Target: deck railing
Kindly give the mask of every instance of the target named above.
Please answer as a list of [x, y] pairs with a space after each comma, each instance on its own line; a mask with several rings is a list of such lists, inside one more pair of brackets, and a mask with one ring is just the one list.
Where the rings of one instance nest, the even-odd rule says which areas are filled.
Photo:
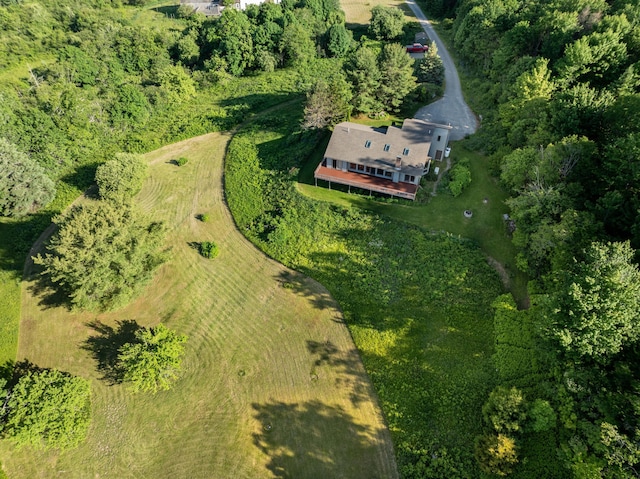
[[415, 200], [415, 193], [410, 193], [398, 190], [372, 184], [348, 180], [340, 178], [338, 179], [329, 175], [325, 175], [317, 172], [315, 174], [315, 178], [318, 179], [363, 189], [380, 193], [387, 194], [398, 197], [413, 200]]

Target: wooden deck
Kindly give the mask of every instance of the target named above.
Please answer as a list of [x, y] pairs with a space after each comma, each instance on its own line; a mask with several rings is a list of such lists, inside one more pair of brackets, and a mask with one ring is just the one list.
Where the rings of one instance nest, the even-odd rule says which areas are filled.
[[400, 182], [396, 183], [392, 181], [377, 177], [353, 172], [347, 172], [326, 167], [321, 164], [315, 170], [314, 177], [318, 179], [363, 189], [371, 191], [390, 195], [406, 199], [415, 200], [416, 193], [418, 185]]

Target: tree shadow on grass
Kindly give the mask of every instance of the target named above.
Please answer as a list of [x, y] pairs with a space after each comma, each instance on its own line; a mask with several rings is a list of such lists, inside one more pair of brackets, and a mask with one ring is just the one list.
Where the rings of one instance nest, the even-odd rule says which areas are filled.
[[289, 478], [324, 479], [341, 477], [358, 478], [375, 478], [390, 477], [389, 471], [383, 471], [378, 461], [383, 449], [383, 430], [377, 430], [369, 426], [356, 423], [354, 417], [340, 407], [324, 404], [318, 401], [310, 401], [302, 403], [289, 403], [273, 401], [263, 404], [253, 404], [254, 416], [261, 431], [253, 434], [254, 445], [270, 458], [267, 468], [276, 478]]
[[[303, 274], [297, 272], [284, 270], [277, 275], [276, 279], [284, 289], [288, 289], [307, 298], [315, 308], [321, 310], [330, 309], [335, 310], [336, 313], [340, 313], [339, 306], [329, 293], [321, 286], [313, 280]], [[342, 323], [342, 321], [336, 319], [336, 321]]]
[[362, 365], [360, 356], [355, 348], [345, 351], [339, 349], [330, 341], [325, 341], [321, 342], [307, 339], [306, 343], [307, 349], [311, 356], [315, 358], [312, 369], [312, 378], [318, 380], [322, 380], [322, 368], [327, 365], [335, 370], [338, 374], [335, 380], [335, 386], [340, 389], [349, 391], [349, 398], [352, 403], [356, 407], [363, 402], [370, 401], [375, 394], [371, 383]]
[[118, 356], [119, 350], [125, 343], [131, 343], [136, 341], [135, 333], [142, 328], [135, 320], [124, 320], [122, 321], [117, 321], [115, 328], [99, 321], [95, 321], [88, 323], [89, 327], [94, 330], [97, 334], [88, 338], [82, 345], [82, 349], [90, 352], [97, 363], [97, 370], [103, 374], [102, 378], [110, 384], [118, 384], [122, 382], [122, 372], [118, 365]]

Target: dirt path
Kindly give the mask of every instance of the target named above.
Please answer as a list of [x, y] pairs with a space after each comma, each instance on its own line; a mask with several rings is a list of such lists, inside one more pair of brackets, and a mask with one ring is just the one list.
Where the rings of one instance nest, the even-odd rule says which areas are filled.
[[475, 115], [466, 103], [463, 96], [460, 80], [454, 63], [444, 44], [441, 40], [424, 14], [414, 0], [406, 0], [407, 4], [416, 16], [423, 29], [436, 44], [438, 49], [438, 53], [442, 60], [445, 68], [445, 92], [441, 99], [422, 108], [416, 113], [415, 118], [442, 124], [450, 124], [453, 128], [450, 137], [451, 141], [459, 140], [475, 132], [477, 128], [477, 121]]

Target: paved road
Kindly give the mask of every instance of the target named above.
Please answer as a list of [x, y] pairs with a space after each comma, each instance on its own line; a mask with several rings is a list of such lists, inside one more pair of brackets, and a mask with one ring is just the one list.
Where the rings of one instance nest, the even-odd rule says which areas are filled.
[[419, 7], [414, 0], [405, 0], [416, 16], [422, 27], [431, 40], [435, 41], [438, 49], [438, 53], [442, 60], [445, 68], [445, 92], [441, 99], [420, 109], [416, 114], [416, 118], [443, 124], [450, 124], [454, 127], [450, 136], [450, 140], [459, 140], [476, 131], [477, 127], [477, 121], [475, 116], [464, 100], [457, 71], [455, 66], [445, 46]]

